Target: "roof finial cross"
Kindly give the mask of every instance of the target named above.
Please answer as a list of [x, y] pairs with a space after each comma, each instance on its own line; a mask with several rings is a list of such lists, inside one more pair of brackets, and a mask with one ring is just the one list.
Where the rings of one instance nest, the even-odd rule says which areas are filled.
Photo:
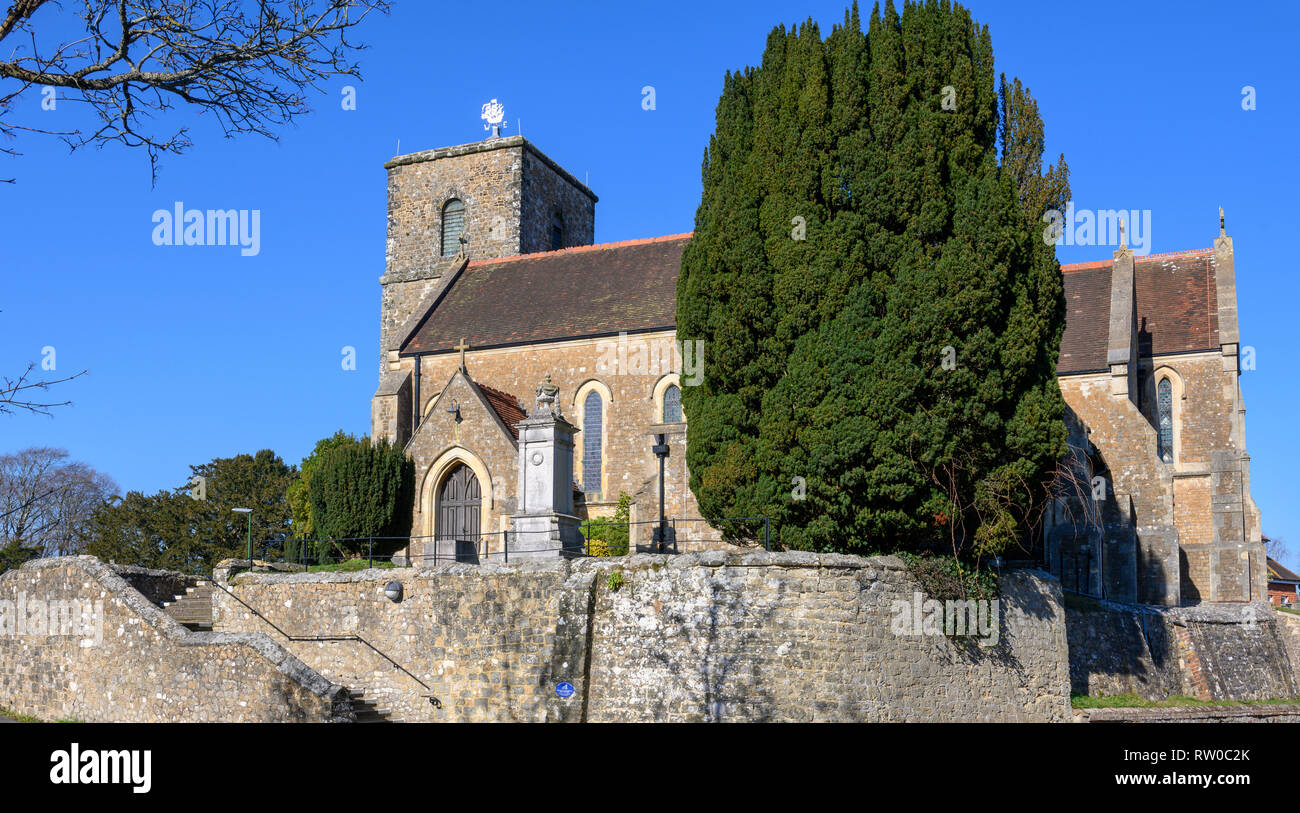
[[1123, 219], [1118, 219], [1118, 228], [1120, 244], [1120, 248], [1123, 249], [1127, 248], [1125, 233], [1125, 224]]
[[471, 347], [466, 342], [465, 337], [462, 337], [460, 343], [452, 348], [460, 351], [460, 368], [462, 372], [467, 372], [465, 360], [465, 351]]

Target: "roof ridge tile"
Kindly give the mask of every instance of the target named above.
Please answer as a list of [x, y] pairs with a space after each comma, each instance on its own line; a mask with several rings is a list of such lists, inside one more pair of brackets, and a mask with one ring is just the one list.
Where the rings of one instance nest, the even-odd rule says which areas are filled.
[[472, 260], [466, 268], [495, 266], [525, 260], [539, 259], [598, 250], [604, 250], [688, 239], [693, 236], [693, 232], [681, 233], [654, 237], [568, 247], [563, 249]]

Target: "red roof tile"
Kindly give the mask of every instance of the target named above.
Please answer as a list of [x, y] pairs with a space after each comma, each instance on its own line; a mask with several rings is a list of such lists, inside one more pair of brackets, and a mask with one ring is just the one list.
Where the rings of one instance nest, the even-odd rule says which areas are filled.
[[[1139, 354], [1145, 356], [1215, 349], [1219, 343], [1218, 335], [1215, 257], [1213, 249], [1188, 251], [1135, 257], [1134, 272]], [[1107, 370], [1107, 343], [1109, 326], [1111, 261], [1062, 265], [1067, 311], [1067, 325], [1061, 344], [1058, 373], [1064, 374]]]
[[1284, 566], [1271, 557], [1266, 557], [1267, 566], [1269, 571], [1268, 575], [1270, 580], [1287, 581], [1300, 582], [1300, 576]]
[[515, 396], [505, 392], [480, 383], [475, 382], [485, 397], [489, 405], [506, 426], [514, 439], [518, 439], [517, 423], [525, 417], [526, 413]]

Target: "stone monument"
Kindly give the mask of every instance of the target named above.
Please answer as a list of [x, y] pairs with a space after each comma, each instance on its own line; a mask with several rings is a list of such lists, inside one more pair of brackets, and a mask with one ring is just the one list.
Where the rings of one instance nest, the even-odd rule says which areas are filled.
[[511, 516], [511, 530], [508, 542], [509, 557], [533, 558], [552, 557], [581, 552], [583, 546], [578, 517], [573, 515], [573, 437], [578, 430], [563, 418], [557, 399], [558, 387], [552, 384], [548, 373], [544, 382], [537, 387], [535, 406], [517, 425], [519, 458], [518, 511]]

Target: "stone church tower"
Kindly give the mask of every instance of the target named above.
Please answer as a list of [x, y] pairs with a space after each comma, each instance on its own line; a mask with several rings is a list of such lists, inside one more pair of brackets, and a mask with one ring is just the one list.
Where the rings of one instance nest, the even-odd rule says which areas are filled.
[[[557, 546], [572, 547], [579, 519], [613, 514], [622, 494], [633, 500], [632, 519], [650, 520], [658, 515], [657, 463], [651, 452], [651, 430], [669, 435], [670, 459], [665, 472], [668, 516], [700, 517], [686, 484], [684, 420], [680, 408], [682, 357], [674, 341], [676, 279], [686, 235], [593, 246], [595, 195], [580, 181], [518, 135], [400, 156], [388, 162], [388, 228], [386, 273], [382, 276], [379, 386], [372, 400], [371, 436], [402, 444], [416, 464], [418, 499], [411, 536], [438, 540], [414, 545], [445, 557], [470, 558], [468, 547], [476, 543], [478, 556], [502, 555], [506, 533], [515, 534], [511, 554], [524, 545], [523, 529], [553, 528]], [[543, 382], [555, 391], [548, 418], [575, 435], [543, 451], [529, 446], [528, 459], [563, 460], [566, 471], [554, 473], [555, 493], [545, 520], [518, 493], [526, 481], [522, 452], [535, 433], [536, 408], [523, 402]], [[699, 522], [692, 537], [713, 542], [718, 534]], [[628, 344], [647, 352], [627, 363]], [[546, 547], [534, 538], [529, 549]]]
[[400, 348], [402, 327], [428, 310], [421, 307], [449, 276], [459, 259], [505, 257], [593, 243], [596, 194], [519, 135], [420, 152], [395, 158], [384, 165], [388, 172], [388, 221], [385, 275], [379, 280], [383, 288], [381, 310], [381, 372], [387, 372]]

